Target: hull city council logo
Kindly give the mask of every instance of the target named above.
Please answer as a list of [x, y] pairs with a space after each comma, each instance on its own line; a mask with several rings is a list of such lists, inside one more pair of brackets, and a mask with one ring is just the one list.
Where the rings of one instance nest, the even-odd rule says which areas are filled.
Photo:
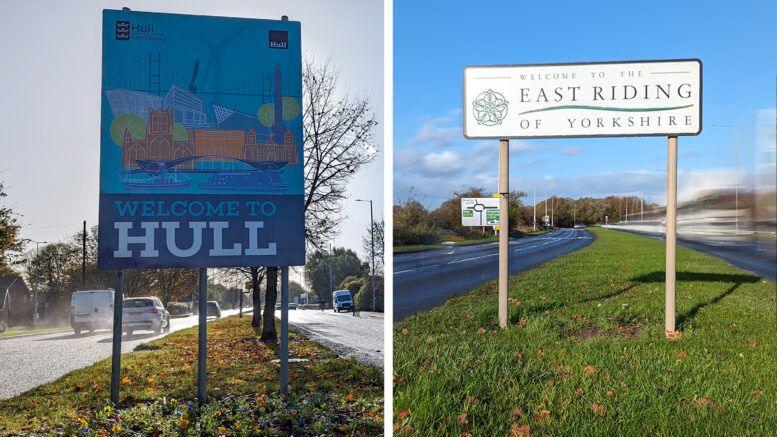
[[506, 116], [508, 111], [508, 102], [501, 93], [488, 89], [477, 96], [473, 103], [473, 114], [479, 125], [491, 126], [498, 125], [502, 123]]
[[131, 30], [131, 26], [129, 21], [115, 21], [115, 40], [130, 40]]

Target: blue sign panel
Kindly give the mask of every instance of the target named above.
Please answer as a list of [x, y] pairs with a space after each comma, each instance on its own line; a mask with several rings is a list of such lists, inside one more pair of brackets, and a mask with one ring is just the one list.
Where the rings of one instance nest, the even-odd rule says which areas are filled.
[[103, 53], [98, 266], [104, 269], [182, 267], [281, 266], [304, 264], [304, 190], [302, 134], [300, 22], [105, 10], [103, 14]]

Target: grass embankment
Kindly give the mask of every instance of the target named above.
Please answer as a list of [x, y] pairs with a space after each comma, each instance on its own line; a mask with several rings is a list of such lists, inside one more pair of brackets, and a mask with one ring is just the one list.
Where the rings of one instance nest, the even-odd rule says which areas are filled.
[[382, 371], [339, 356], [322, 346], [291, 331], [289, 345], [291, 358], [307, 358], [308, 362], [292, 363], [290, 367], [290, 396], [279, 396], [278, 378], [279, 364], [271, 361], [278, 358], [278, 349], [258, 341], [248, 318], [231, 317], [208, 324], [208, 404], [202, 408], [196, 407], [197, 328], [187, 329], [138, 347], [138, 351], [122, 355], [121, 407], [117, 410], [109, 406], [110, 386], [110, 359], [71, 373], [55, 381], [8, 400], [0, 401], [0, 435], [6, 433], [14, 435], [30, 431], [43, 434], [66, 433], [84, 435], [118, 434], [135, 435], [141, 431], [150, 435], [218, 435], [325, 435], [340, 434], [373, 435], [382, 433], [383, 387]]
[[596, 229], [597, 238], [591, 246], [509, 279], [510, 330], [500, 331], [497, 325], [496, 282], [490, 282], [435, 309], [394, 325], [394, 399], [395, 431], [419, 435], [451, 435], [469, 432], [473, 435], [571, 434], [588, 435], [771, 435], [777, 427], [777, 363], [775, 333], [775, 285], [702, 253], [678, 247], [677, 316], [682, 338], [672, 341], [664, 339], [664, 242], [616, 231]]
[[[498, 236], [491, 236], [480, 238], [475, 238], [467, 239], [463, 237], [448, 236], [441, 237], [442, 243], [407, 245], [393, 246], [393, 253], [419, 252], [422, 251], [444, 248], [448, 248], [452, 246], [463, 246], [496, 242], [498, 241]], [[539, 230], [537, 231], [518, 234], [519, 237], [534, 235], [540, 235], [549, 232], [549, 230]], [[511, 238], [515, 238], [515, 235], [511, 235]]]
[[4, 332], [0, 334], [0, 338], [21, 336], [26, 335], [40, 334], [49, 333], [60, 332], [65, 331], [71, 329], [66, 326], [61, 326], [59, 327], [51, 327], [29, 328], [9, 328]]

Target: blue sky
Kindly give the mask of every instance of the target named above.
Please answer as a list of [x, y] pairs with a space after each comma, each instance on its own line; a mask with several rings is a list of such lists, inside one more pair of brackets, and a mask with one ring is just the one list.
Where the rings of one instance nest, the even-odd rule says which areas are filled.
[[[753, 184], [755, 172], [763, 171], [763, 150], [774, 146], [774, 126], [777, 12], [774, 1], [602, 1], [592, 2], [570, 1], [543, 2], [515, 1], [463, 2], [394, 0], [394, 202], [413, 197], [434, 208], [452, 192], [472, 185], [496, 189], [497, 151], [494, 141], [464, 140], [461, 130], [462, 71], [465, 65], [603, 61], [686, 58], [700, 58], [703, 63], [703, 131], [698, 137], [681, 137], [679, 143], [680, 200], [701, 189], [734, 186], [734, 129], [714, 128], [711, 123], [738, 125], [741, 185]], [[545, 193], [570, 196], [644, 193], [648, 199], [663, 204], [665, 195], [666, 140], [660, 137], [588, 139], [518, 140], [511, 141], [511, 188], [529, 191], [536, 179], [538, 202]]]

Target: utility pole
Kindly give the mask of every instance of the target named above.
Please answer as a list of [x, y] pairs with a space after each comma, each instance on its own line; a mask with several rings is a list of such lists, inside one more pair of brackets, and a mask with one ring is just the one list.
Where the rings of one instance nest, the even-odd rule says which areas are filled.
[[332, 268], [331, 262], [333, 254], [332, 244], [330, 242], [330, 251], [328, 259], [329, 280], [330, 296], [331, 296], [334, 290], [333, 289]]
[[536, 226], [536, 182], [533, 178], [533, 231], [537, 231]]
[[645, 192], [641, 191], [640, 202], [640, 221], [644, 221], [644, 193]]
[[629, 198], [627, 197], [625, 201], [625, 222], [628, 222], [628, 208]]
[[82, 244], [82, 286], [85, 287], [86, 283], [86, 222], [84, 219], [83, 223]]
[[554, 226], [554, 212], [555, 194], [551, 199], [551, 228], [555, 227]]
[[[38, 274], [35, 275], [34, 290], [34, 321], [36, 324], [39, 319], [39, 313], [38, 309], [39, 305], [39, 285]], [[37, 258], [39, 253], [39, 245], [48, 243], [46, 241], [42, 241], [28, 240], [31, 242], [36, 244], [35, 258]]]
[[371, 253], [372, 271], [371, 278], [372, 300], [372, 311], [375, 312], [376, 310], [376, 298], [375, 275], [375, 252], [374, 229], [373, 208], [373, 204], [372, 200], [355, 199], [356, 201], [365, 202], [370, 202], [370, 219], [371, 227], [370, 225], [371, 241]]

